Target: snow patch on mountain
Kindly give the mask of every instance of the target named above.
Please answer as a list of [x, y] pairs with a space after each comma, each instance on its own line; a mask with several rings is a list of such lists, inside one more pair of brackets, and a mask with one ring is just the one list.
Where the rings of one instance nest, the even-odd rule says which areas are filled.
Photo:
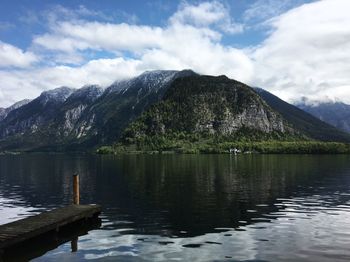
[[70, 95], [68, 99], [71, 100], [79, 99], [86, 100], [90, 102], [92, 102], [94, 101], [102, 95], [104, 91], [103, 88], [97, 85], [86, 85], [81, 88], [76, 90], [75, 92]]
[[48, 101], [56, 102], [64, 102], [76, 89], [71, 88], [62, 86], [64, 87], [61, 87], [46, 91], [42, 92], [38, 99], [39, 99], [44, 106]]
[[139, 92], [142, 92], [142, 89], [145, 89], [149, 91], [154, 91], [156, 92], [161, 89], [170, 84], [174, 80], [179, 77], [183, 77], [195, 74], [192, 70], [184, 70], [180, 71], [172, 70], [155, 70], [153, 71], [146, 71], [140, 75], [136, 77], [129, 79], [125, 80], [117, 81], [105, 90], [107, 94], [114, 92], [121, 92], [125, 93], [130, 87], [140, 88]]

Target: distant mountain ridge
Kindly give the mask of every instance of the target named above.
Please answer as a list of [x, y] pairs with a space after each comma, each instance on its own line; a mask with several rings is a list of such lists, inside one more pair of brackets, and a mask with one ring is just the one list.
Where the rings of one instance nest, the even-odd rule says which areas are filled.
[[9, 113], [14, 110], [27, 104], [32, 100], [29, 99], [26, 99], [19, 101], [10, 106], [11, 107], [5, 108], [0, 108], [0, 121], [1, 121], [6, 118]]
[[297, 107], [286, 102], [282, 100], [276, 96], [263, 89], [259, 88], [255, 88], [255, 90], [271, 107], [282, 115], [292, 126], [308, 136], [313, 139], [324, 141], [331, 141], [350, 142], [350, 135], [319, 119]]
[[344, 131], [350, 133], [350, 105], [340, 102], [321, 102], [313, 104], [302, 102], [296, 104], [296, 106], [305, 111], [311, 114], [321, 120], [334, 126], [339, 129]]
[[[350, 136], [296, 108], [275, 97], [271, 101], [271, 96], [259, 90], [255, 91], [247, 85], [223, 76], [218, 77], [206, 76], [201, 76], [191, 70], [176, 71], [172, 70], [159, 70], [145, 72], [138, 76], [127, 80], [117, 81], [105, 89], [95, 85], [90, 85], [77, 89], [63, 87], [44, 92], [34, 100], [25, 102], [13, 110], [0, 109], [0, 142], [0, 150], [47, 150], [88, 150], [100, 145], [113, 143], [121, 138], [125, 133], [126, 128], [135, 123], [141, 124], [154, 131], [159, 130], [166, 132], [175, 130], [181, 132], [182, 128], [192, 133], [207, 132], [233, 136], [236, 132], [246, 132], [243, 130], [254, 130], [263, 134], [277, 133], [277, 139], [285, 134], [296, 134], [302, 137], [327, 141], [350, 141]], [[286, 104], [294, 109], [292, 116], [286, 108]], [[147, 134], [148, 130], [138, 130]]]

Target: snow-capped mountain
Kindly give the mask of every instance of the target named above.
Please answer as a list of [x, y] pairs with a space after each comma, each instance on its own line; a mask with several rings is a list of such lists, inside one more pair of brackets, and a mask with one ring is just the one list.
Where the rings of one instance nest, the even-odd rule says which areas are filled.
[[66, 87], [62, 87], [43, 92], [39, 97], [15, 110], [8, 114], [0, 124], [0, 138], [4, 140], [2, 144], [11, 149], [14, 143], [13, 139], [18, 136], [22, 139], [21, 146], [30, 148], [37, 147], [42, 147], [54, 145], [61, 143], [69, 136], [74, 129], [77, 122], [82, 116], [86, 108], [97, 100], [103, 94], [103, 88], [95, 85], [89, 85], [78, 89], [74, 89]]
[[155, 71], [147, 71], [136, 77], [126, 80], [118, 81], [111, 85], [95, 103], [86, 108], [84, 117], [78, 123], [74, 135], [80, 139], [92, 139], [103, 142], [111, 142], [116, 140], [121, 134], [126, 126], [146, 109], [153, 104], [161, 99], [166, 89], [175, 79], [197, 74], [190, 70], [175, 71], [167, 70], [159, 70]]
[[77, 90], [68, 97], [65, 101], [57, 114], [56, 118], [52, 124], [53, 129], [56, 130], [56, 136], [61, 137], [65, 137], [69, 136], [82, 116], [84, 112], [87, 107], [95, 102], [104, 92], [103, 88], [97, 85], [87, 85]]
[[141, 90], [145, 89], [149, 91], [153, 90], [154, 91], [160, 90], [166, 86], [170, 83], [175, 79], [179, 77], [182, 77], [193, 74], [195, 73], [191, 70], [184, 70], [180, 71], [172, 70], [156, 70], [154, 71], [146, 71], [140, 75], [136, 77], [129, 79], [125, 80], [117, 81], [110, 86], [106, 89], [106, 93], [119, 92], [126, 92], [130, 88], [134, 88], [141, 87], [140, 91]]
[[55, 118], [57, 112], [65, 101], [75, 90], [67, 87], [61, 87], [55, 89], [43, 92], [40, 96], [26, 104], [23, 105], [15, 110], [12, 110], [3, 120], [0, 124], [0, 139], [2, 139], [13, 136], [21, 134], [22, 135], [27, 133], [40, 132], [42, 131], [42, 127]]
[[[256, 128], [262, 132], [274, 130], [281, 132], [289, 129], [290, 124], [283, 114], [278, 114], [279, 110], [270, 105], [263, 102], [251, 88], [243, 84], [223, 76], [217, 77], [202, 77], [190, 70], [177, 71], [163, 70], [149, 71], [128, 80], [117, 81], [104, 90], [100, 86], [90, 85], [77, 89], [62, 87], [43, 92], [39, 97], [9, 112], [0, 123], [0, 150], [86, 150], [98, 145], [113, 143], [119, 139], [130, 123], [140, 118], [143, 113], [166, 117], [172, 114], [197, 124], [193, 130], [213, 125], [214, 130], [221, 122], [225, 131], [248, 125], [251, 128]], [[177, 97], [177, 95], [189, 102], [190, 113], [183, 107], [181, 114], [172, 111], [180, 109], [174, 104], [182, 105], [180, 100], [173, 104], [168, 102], [168, 107], [163, 108], [165, 99]], [[226, 107], [223, 107], [220, 91], [226, 91]], [[149, 122], [146, 118], [144, 124], [152, 129], [152, 123], [158, 119], [154, 119]], [[236, 119], [234, 114], [243, 110], [243, 113]], [[191, 121], [197, 117], [205, 119], [196, 122]], [[157, 110], [158, 106], [163, 105], [161, 114]], [[295, 128], [296, 132], [305, 133], [299, 128]], [[193, 91], [186, 96], [187, 88]], [[211, 115], [206, 115], [208, 107]], [[0, 111], [0, 115], [4, 115], [4, 109]], [[284, 107], [284, 103], [279, 103], [280, 107]], [[231, 100], [234, 96], [239, 100]], [[350, 138], [345, 135], [344, 139]], [[208, 122], [203, 124], [204, 120]]]
[[103, 88], [97, 85], [86, 85], [72, 93], [67, 99], [68, 101], [79, 100], [84, 100], [88, 102], [93, 102], [103, 94], [104, 90]]
[[[190, 70], [177, 71], [163, 70], [149, 71], [128, 80], [117, 81], [105, 90], [95, 85], [90, 85], [77, 89], [62, 87], [43, 92], [40, 96], [29, 103], [19, 108], [13, 113], [6, 116], [0, 124], [0, 147], [9, 149], [18, 147], [27, 149], [36, 148], [54, 147], [58, 145], [82, 146], [93, 145], [105, 141], [114, 141], [121, 133], [123, 129], [128, 123], [141, 114], [143, 110], [161, 98], [167, 86], [176, 78], [196, 74]], [[19, 135], [23, 140], [20, 145], [12, 140]]]
[[65, 101], [75, 90], [75, 89], [67, 87], [61, 87], [42, 92], [40, 96], [35, 100], [39, 101], [42, 105], [44, 105], [49, 102], [52, 103], [61, 103]]

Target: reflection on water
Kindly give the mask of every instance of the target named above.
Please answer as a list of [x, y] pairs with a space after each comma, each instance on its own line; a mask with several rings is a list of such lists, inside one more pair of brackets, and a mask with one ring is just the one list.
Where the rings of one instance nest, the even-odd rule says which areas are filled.
[[57, 155], [30, 154], [32, 155], [0, 156], [0, 224], [41, 211], [70, 203], [72, 198], [71, 177], [76, 172], [80, 173], [81, 203], [97, 203], [103, 206], [102, 229], [90, 231], [88, 235], [79, 238], [79, 251], [70, 253], [71, 245], [67, 243], [37, 259], [39, 261], [78, 261], [82, 259], [133, 261], [166, 261], [177, 260], [220, 261], [224, 260], [321, 261], [350, 260], [350, 156], [293, 156], [255, 155], [241, 156], [219, 155], [141, 155], [121, 156]]

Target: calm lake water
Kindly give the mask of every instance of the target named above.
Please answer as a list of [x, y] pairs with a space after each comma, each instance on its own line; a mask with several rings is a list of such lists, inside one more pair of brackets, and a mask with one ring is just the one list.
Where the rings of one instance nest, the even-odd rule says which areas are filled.
[[79, 238], [77, 253], [71, 253], [70, 242], [66, 243], [38, 258], [34, 261], [79, 261], [84, 259], [106, 261], [350, 261], [350, 156], [268, 155], [141, 155], [117, 156], [28, 154], [0, 156], [0, 224], [70, 203], [72, 198], [72, 175], [76, 172], [80, 173], [81, 203], [97, 203], [103, 205], [102, 227]]

